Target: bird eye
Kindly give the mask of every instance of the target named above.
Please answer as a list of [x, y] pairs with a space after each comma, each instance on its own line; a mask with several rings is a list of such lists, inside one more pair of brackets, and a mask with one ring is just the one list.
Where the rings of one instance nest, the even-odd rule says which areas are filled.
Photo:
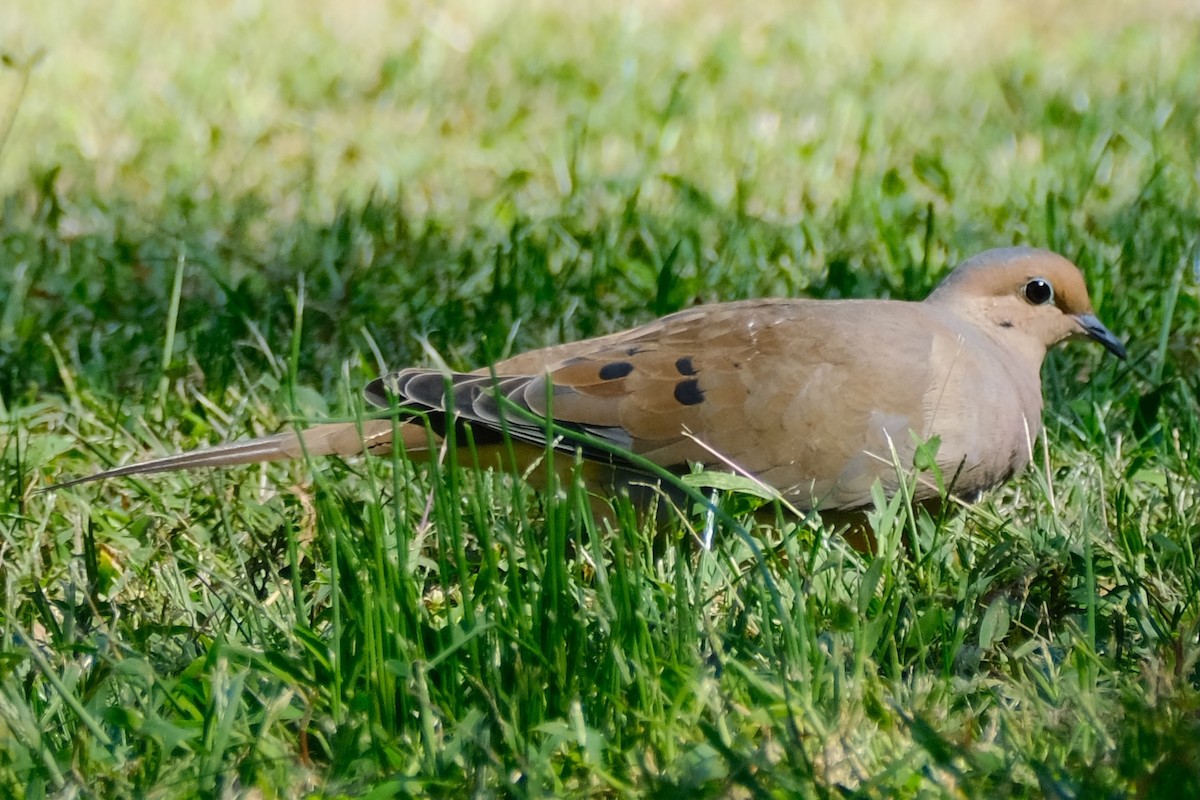
[[1053, 286], [1043, 278], [1035, 278], [1026, 283], [1020, 291], [1027, 301], [1034, 305], [1043, 305], [1052, 302], [1054, 298]]

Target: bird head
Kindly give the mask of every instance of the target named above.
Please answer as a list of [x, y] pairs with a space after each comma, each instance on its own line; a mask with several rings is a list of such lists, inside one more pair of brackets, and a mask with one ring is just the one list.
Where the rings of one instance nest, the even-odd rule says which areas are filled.
[[999, 340], [1009, 340], [1044, 353], [1046, 349], [1067, 338], [1081, 336], [1097, 342], [1118, 358], [1125, 359], [1127, 355], [1124, 345], [1096, 316], [1081, 272], [1073, 263], [1054, 253], [1036, 248], [1016, 247], [988, 250], [959, 264], [927, 298], [926, 302], [945, 305], [957, 313], [969, 317]]

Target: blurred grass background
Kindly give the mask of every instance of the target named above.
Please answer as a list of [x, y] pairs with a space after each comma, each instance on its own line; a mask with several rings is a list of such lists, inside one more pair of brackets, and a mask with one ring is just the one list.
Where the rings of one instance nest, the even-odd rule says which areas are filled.
[[[1200, 771], [1196, 661], [1197, 233], [1200, 228], [1200, 17], [1192, 3], [761, 3], [743, 8], [684, 0], [593, 7], [564, 3], [18, 3], [0, 17], [0, 366], [4, 607], [0, 624], [0, 792], [20, 796], [263, 796], [391, 794], [895, 796], [1179, 796]], [[770, 294], [922, 296], [958, 258], [1009, 242], [1053, 247], [1083, 266], [1102, 318], [1130, 341], [1131, 365], [1118, 368], [1085, 346], [1053, 353], [1046, 369], [1048, 461], [964, 516], [934, 525], [892, 508], [876, 519], [884, 550], [863, 558], [803, 525], [756, 530], [769, 551], [758, 557], [729, 529], [712, 553], [692, 547], [688, 520], [665, 546], [630, 518], [602, 537], [573, 489], [539, 500], [490, 477], [393, 465], [294, 465], [33, 495], [36, 487], [136, 455], [277, 428], [291, 417], [353, 414], [357, 387], [383, 370], [425, 360], [425, 340], [455, 366], [631, 324], [697, 302]], [[895, 538], [906, 525], [919, 547], [902, 553]]]
[[[55, 306], [67, 281], [37, 280], [48, 259], [27, 266], [13, 293], [40, 332], [72, 339], [105, 329], [104, 342], [60, 343], [112, 391], [148, 374], [158, 343], [139, 358], [144, 319], [165, 313], [177, 256], [190, 258], [179, 349], [195, 353], [190, 338], [219, 341], [248, 316], [262, 325], [290, 319], [283, 296], [302, 272], [328, 317], [305, 340], [321, 354], [305, 369], [330, 369], [358, 344], [350, 339], [366, 326], [393, 364], [410, 361], [418, 333], [473, 362], [481, 332], [503, 342], [516, 319], [526, 320], [521, 346], [606, 329], [646, 309], [642, 297], [654, 291], [653, 312], [695, 299], [815, 290], [921, 296], [935, 276], [903, 272], [910, 262], [943, 264], [986, 245], [1025, 241], [1071, 250], [1094, 244], [1066, 238], [1067, 231], [1116, 218], [1165, 158], [1182, 166], [1195, 159], [1186, 130], [1196, 117], [1193, 22], [1185, 4], [1022, 5], [766, 3], [749, 14], [685, 3], [650, 3], [583, 12], [563, 4], [354, 4], [315, 4], [73, 6], [70, 14], [26, 8], [0, 22], [10, 62], [3, 88], [11, 123], [0, 166], [0, 185], [9, 189], [5, 219], [45, 222], [54, 257], [89, 278], [69, 289], [107, 314], [102, 321], [38, 307], [35, 284]], [[554, 279], [533, 293], [497, 261], [525, 246], [533, 250]], [[7, 388], [54, 379], [49, 361], [26, 350], [4, 361]], [[578, 288], [600, 305], [563, 316], [554, 296]], [[663, 259], [677, 242], [682, 246], [674, 284], [658, 286]], [[223, 341], [217, 354], [199, 351], [216, 377], [229, 375]], [[100, 249], [123, 269], [79, 264]], [[655, 230], [655, 221], [681, 217], [688, 231]], [[630, 211], [648, 219], [639, 226], [612, 222]], [[730, 269], [740, 247], [754, 266]], [[739, 219], [758, 226], [753, 236], [740, 236]], [[1103, 243], [1110, 261], [1123, 237]]]

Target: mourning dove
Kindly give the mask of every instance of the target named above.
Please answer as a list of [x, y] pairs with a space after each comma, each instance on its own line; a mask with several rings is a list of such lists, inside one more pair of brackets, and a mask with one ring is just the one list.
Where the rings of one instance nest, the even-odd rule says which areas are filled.
[[[780, 491], [796, 508], [838, 511], [867, 507], [875, 481], [894, 492], [898, 480], [896, 464], [910, 466], [918, 445], [937, 436], [936, 462], [956, 496], [971, 497], [1003, 482], [1027, 464], [1042, 422], [1041, 364], [1049, 347], [1074, 335], [1094, 339], [1119, 358], [1127, 356], [1123, 345], [1095, 316], [1080, 270], [1059, 255], [1030, 247], [989, 250], [958, 265], [924, 301], [761, 299], [696, 306], [626, 331], [524, 353], [468, 374], [411, 367], [375, 380], [364, 391], [371, 404], [422, 412], [422, 422], [409, 417], [326, 424], [115, 468], [70, 483], [135, 474], [312, 456], [391, 452], [397, 433], [406, 452], [420, 457], [438, 447], [450, 419], [459, 431], [469, 427], [478, 453], [491, 448], [500, 465], [519, 470], [546, 454], [547, 410], [559, 428], [558, 449], [581, 453], [599, 489], [612, 491], [638, 470], [621, 456], [571, 438], [582, 433], [676, 472], [695, 462], [718, 468], [736, 467]], [[915, 500], [932, 499], [939, 490], [929, 480], [918, 485]], [[502, 428], [517, 446], [503, 447]]]

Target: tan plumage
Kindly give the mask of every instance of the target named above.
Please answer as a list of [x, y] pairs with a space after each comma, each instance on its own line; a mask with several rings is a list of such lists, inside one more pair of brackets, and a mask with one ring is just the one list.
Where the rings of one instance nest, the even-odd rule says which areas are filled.
[[[544, 452], [548, 393], [555, 422], [629, 450], [667, 468], [684, 469], [690, 461], [722, 467], [717, 454], [783, 492], [797, 507], [840, 511], [868, 506], [874, 480], [893, 490], [896, 485], [893, 450], [902, 465], [911, 464], [917, 442], [939, 436], [937, 462], [959, 496], [971, 496], [998, 484], [1026, 465], [1041, 424], [1040, 366], [1048, 347], [1076, 334], [1092, 338], [1123, 359], [1123, 345], [1095, 318], [1080, 271], [1061, 256], [1032, 248], [990, 250], [958, 266], [925, 301], [762, 299], [694, 307], [623, 332], [521, 354], [474, 373], [445, 374], [431, 369], [405, 369], [370, 383], [365, 392], [372, 403], [427, 412], [436, 431], [452, 419], [469, 425], [478, 443], [496, 442], [503, 424], [526, 462]], [[319, 425], [297, 434], [288, 432], [113, 469], [71, 483], [123, 475], [317, 455], [391, 452], [395, 430], [408, 453], [427, 453], [432, 443], [424, 423], [388, 419], [354, 423]], [[620, 459], [585, 446], [583, 455], [615, 469], [592, 470], [598, 483], [620, 483], [627, 474]], [[535, 418], [504, 411], [497, 394]], [[918, 490], [918, 500], [937, 494], [930, 485]]]

